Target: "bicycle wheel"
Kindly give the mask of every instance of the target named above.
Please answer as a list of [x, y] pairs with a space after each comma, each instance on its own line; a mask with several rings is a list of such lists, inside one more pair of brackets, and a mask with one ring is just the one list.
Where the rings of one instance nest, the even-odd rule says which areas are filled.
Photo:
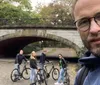
[[10, 77], [13, 82], [16, 82], [17, 81], [19, 77], [19, 73], [18, 69], [14, 69], [11, 73]]
[[65, 71], [64, 78], [64, 85], [70, 85], [70, 83], [69, 74], [66, 72]]
[[30, 77], [30, 70], [31, 72], [30, 68], [26, 68], [22, 71], [22, 75], [23, 79], [28, 80]]
[[52, 78], [55, 80], [57, 80], [59, 76], [59, 70], [56, 68], [54, 68], [52, 72]]

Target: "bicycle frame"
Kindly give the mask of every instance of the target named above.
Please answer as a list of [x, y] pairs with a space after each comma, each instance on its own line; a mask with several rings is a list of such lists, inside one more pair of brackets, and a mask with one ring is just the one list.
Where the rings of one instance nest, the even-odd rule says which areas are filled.
[[45, 74], [44, 76], [44, 71], [42, 76], [41, 71], [41, 70], [45, 70], [43, 69], [39, 69], [39, 71], [37, 71], [36, 78], [37, 76], [37, 81], [35, 81], [40, 83], [40, 84], [44, 82], [45, 82], [45, 85], [47, 85], [46, 78]]
[[[52, 76], [53, 79], [56, 80], [58, 79], [57, 75], [59, 75], [59, 70], [56, 68], [55, 67], [53, 63], [51, 62], [49, 63], [52, 65], [49, 71], [47, 70], [47, 66], [44, 66], [44, 70], [46, 71], [46, 77], [49, 78], [51, 76]], [[56, 72], [56, 73], [55, 74], [55, 72]], [[51, 75], [50, 75], [50, 74], [51, 74]]]
[[[51, 61], [52, 66], [49, 72], [48, 73], [49, 75], [51, 72], [54, 68], [54, 65]], [[47, 65], [45, 68], [46, 72], [47, 72]]]
[[18, 73], [21, 78], [22, 76], [22, 74], [23, 70], [27, 68], [27, 66], [26, 68], [27, 62], [25, 62], [23, 68], [21, 72], [18, 70]]
[[25, 62], [23, 69], [23, 70], [27, 68], [26, 65], [26, 64]]
[[[29, 75], [28, 74], [29, 74], [30, 68], [27, 68], [26, 64], [27, 65], [27, 62], [25, 62], [22, 71], [19, 70], [19, 65], [17, 65], [17, 67], [12, 70], [11, 75], [10, 77], [13, 82], [16, 82], [17, 80], [20, 80], [20, 78], [23, 78], [23, 79], [28, 80], [29, 79]], [[24, 76], [23, 76], [23, 73], [24, 73]], [[28, 76], [27, 76], [28, 75]]]

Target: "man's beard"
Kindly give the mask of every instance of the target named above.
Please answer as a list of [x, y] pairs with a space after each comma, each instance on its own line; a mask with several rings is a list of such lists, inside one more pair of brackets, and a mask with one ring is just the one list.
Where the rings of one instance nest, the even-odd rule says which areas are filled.
[[85, 42], [83, 42], [86, 47], [91, 53], [97, 57], [100, 57], [100, 45], [91, 46], [89, 43]]
[[96, 45], [96, 47], [95, 48], [91, 48], [90, 50], [96, 57], [100, 57], [100, 45]]

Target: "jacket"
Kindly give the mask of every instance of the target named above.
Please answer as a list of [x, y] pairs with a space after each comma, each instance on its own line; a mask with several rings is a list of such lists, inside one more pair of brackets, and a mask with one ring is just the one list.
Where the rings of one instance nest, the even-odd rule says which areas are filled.
[[30, 59], [30, 67], [34, 69], [37, 69], [37, 64], [36, 59]]
[[49, 62], [46, 57], [46, 54], [42, 53], [40, 57], [40, 62], [38, 62], [44, 64], [46, 60], [48, 62]]
[[60, 68], [66, 68], [67, 64], [64, 58], [61, 58], [59, 61]]
[[[90, 69], [88, 73], [83, 82], [83, 85], [100, 85], [100, 57], [95, 57], [92, 53], [88, 52], [87, 51], [83, 57], [79, 59], [79, 62], [83, 67], [84, 65]], [[77, 82], [78, 78], [80, 73], [82, 69], [82, 68], [77, 72], [77, 76], [76, 76], [74, 85], [78, 85], [78, 82], [77, 84], [78, 80]]]
[[20, 54], [18, 54], [16, 55], [15, 64], [19, 64], [20, 65], [24, 59], [26, 62], [27, 60], [24, 55]]

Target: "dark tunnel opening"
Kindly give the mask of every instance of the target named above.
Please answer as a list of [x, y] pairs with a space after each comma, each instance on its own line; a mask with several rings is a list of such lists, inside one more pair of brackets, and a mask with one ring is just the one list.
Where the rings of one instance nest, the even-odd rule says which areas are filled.
[[[31, 43], [40, 41], [45, 40], [52, 41], [56, 41], [54, 40], [41, 37], [36, 37], [30, 36], [24, 37], [26, 36], [22, 37], [17, 37], [4, 40], [0, 42], [0, 58], [13, 58], [14, 59], [15, 58], [17, 53], [19, 53], [19, 50], [24, 48], [26, 46]], [[66, 60], [70, 61], [68, 62], [73, 62], [77, 63], [78, 62], [78, 58], [66, 58], [65, 56]], [[50, 57], [52, 56], [48, 56], [48, 59], [58, 60], [57, 55], [56, 57], [54, 56]], [[29, 57], [30, 56], [26, 57], [29, 58]], [[39, 59], [39, 56], [38, 57]]]
[[20, 51], [18, 50], [22, 49], [27, 45], [31, 43], [43, 40], [52, 40], [50, 39], [39, 37], [14, 37], [16, 38], [12, 38], [4, 40], [0, 42], [0, 57], [4, 57], [9, 58], [7, 57], [12, 57], [12, 58], [16, 56], [16, 54]]

